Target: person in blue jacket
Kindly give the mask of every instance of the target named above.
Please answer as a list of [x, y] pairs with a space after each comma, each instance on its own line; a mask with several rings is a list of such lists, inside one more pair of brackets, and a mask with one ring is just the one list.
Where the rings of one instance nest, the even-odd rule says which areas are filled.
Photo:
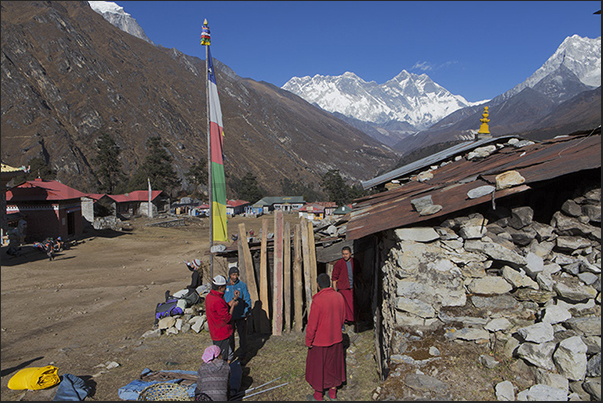
[[[247, 319], [251, 313], [251, 298], [246, 283], [245, 283], [239, 279], [239, 270], [235, 265], [229, 269], [229, 278], [224, 296], [225, 300], [233, 299], [235, 290], [239, 290], [239, 302], [235, 307], [232, 314], [232, 321], [233, 329], [237, 331], [239, 338], [239, 350], [237, 355], [242, 364], [245, 364], [245, 357], [247, 353]], [[232, 343], [231, 347], [232, 351], [235, 351], [234, 340], [233, 336], [231, 343]]]

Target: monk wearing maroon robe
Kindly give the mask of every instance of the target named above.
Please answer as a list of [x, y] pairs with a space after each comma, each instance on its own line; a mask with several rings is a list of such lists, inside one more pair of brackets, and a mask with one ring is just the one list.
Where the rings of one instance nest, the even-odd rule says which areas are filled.
[[329, 276], [325, 273], [320, 273], [317, 278], [318, 292], [313, 296], [306, 331], [305, 343], [308, 348], [305, 379], [314, 390], [314, 394], [306, 396], [308, 400], [323, 400], [323, 391], [328, 390], [329, 399], [336, 399], [337, 388], [346, 380], [342, 329], [345, 317], [345, 303], [342, 295], [331, 288]]
[[352, 257], [351, 248], [345, 245], [342, 249], [342, 258], [336, 262], [333, 270], [332, 277], [333, 288], [340, 293], [344, 297], [346, 310], [345, 318], [345, 322], [349, 324], [355, 324], [354, 295], [354, 284], [360, 276], [359, 274], [360, 266], [358, 260]]

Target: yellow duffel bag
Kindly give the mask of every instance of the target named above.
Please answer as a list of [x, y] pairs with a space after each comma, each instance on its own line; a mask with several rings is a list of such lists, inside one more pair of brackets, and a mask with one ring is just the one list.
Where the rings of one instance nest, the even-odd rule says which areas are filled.
[[9, 389], [18, 390], [26, 389], [31, 390], [45, 389], [54, 386], [60, 382], [59, 376], [57, 375], [58, 367], [50, 365], [43, 367], [33, 367], [21, 369], [21, 370], [11, 377], [7, 385]]

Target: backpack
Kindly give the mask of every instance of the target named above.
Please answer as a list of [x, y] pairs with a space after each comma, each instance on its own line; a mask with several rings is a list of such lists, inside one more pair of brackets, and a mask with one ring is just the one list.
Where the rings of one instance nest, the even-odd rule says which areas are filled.
[[167, 302], [158, 303], [156, 307], [155, 314], [155, 324], [161, 319], [165, 317], [178, 315], [182, 315], [184, 313], [181, 307], [177, 307], [178, 299], [169, 299], [165, 301]]
[[189, 287], [187, 294], [180, 298], [186, 300], [186, 307], [190, 307], [201, 302], [201, 299], [196, 289], [190, 289]]

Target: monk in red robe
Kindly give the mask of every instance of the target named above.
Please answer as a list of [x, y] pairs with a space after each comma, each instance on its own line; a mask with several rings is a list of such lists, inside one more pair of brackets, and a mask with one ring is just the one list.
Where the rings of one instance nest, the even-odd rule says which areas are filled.
[[360, 265], [357, 259], [353, 258], [352, 255], [351, 248], [345, 245], [342, 249], [342, 258], [336, 262], [333, 270], [332, 277], [333, 288], [340, 293], [344, 297], [346, 310], [345, 321], [348, 324], [355, 324], [354, 295], [354, 283], [360, 278]]
[[331, 400], [336, 399], [337, 388], [341, 386], [346, 379], [345, 372], [343, 337], [341, 329], [344, 323], [345, 313], [345, 303], [342, 295], [331, 288], [329, 276], [325, 273], [321, 273], [317, 277], [318, 292], [313, 296], [306, 331], [305, 343], [308, 348], [305, 379], [314, 390], [314, 395], [307, 395], [307, 400], [317, 400], [322, 401], [324, 391], [328, 389], [328, 396]]

